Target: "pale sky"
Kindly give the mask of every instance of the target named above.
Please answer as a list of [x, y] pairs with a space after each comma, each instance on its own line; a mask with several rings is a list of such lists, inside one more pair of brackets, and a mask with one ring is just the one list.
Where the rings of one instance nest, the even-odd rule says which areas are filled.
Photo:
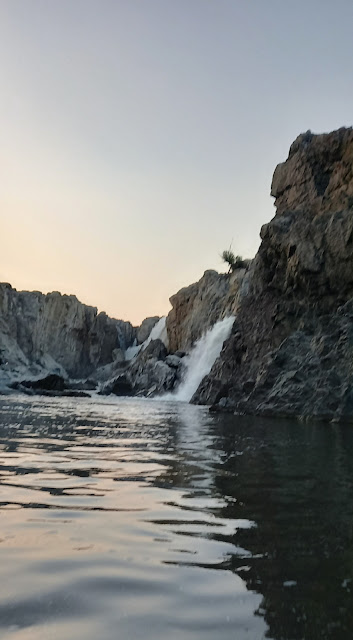
[[353, 104], [353, 0], [129, 0], [0, 0], [0, 195], [2, 244], [0, 260], [0, 279], [20, 289], [67, 292], [113, 316], [138, 323], [147, 315], [161, 315], [169, 311], [169, 297], [182, 287], [199, 279], [206, 268], [224, 269], [219, 254], [231, 244], [235, 253], [252, 258], [258, 248], [260, 226], [275, 215], [269, 188], [275, 165], [286, 158], [291, 142], [303, 131], [321, 132], [352, 124]]

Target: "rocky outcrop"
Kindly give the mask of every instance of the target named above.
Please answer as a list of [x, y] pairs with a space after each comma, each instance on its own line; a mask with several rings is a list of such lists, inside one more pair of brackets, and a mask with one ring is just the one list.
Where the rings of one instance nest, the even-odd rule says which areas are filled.
[[353, 382], [352, 359], [353, 329], [352, 302], [353, 292], [353, 129], [341, 129], [330, 134], [314, 135], [309, 132], [298, 137], [291, 147], [287, 161], [275, 169], [271, 193], [275, 197], [276, 215], [261, 231], [262, 244], [248, 272], [248, 292], [240, 300], [232, 333], [210, 374], [201, 384], [194, 398], [194, 402], [215, 404], [221, 407], [243, 412], [278, 415], [314, 416], [334, 419], [353, 418], [352, 394]]
[[25, 370], [34, 376], [43, 374], [45, 371], [75, 378], [88, 376], [96, 369], [113, 361], [115, 349], [125, 349], [132, 344], [136, 336], [136, 331], [130, 323], [110, 318], [104, 313], [97, 313], [97, 309], [80, 303], [75, 296], [62, 294], [56, 292], [45, 295], [39, 292], [18, 292], [8, 284], [0, 284], [0, 372], [4, 378], [23, 374]]
[[133, 388], [128, 378], [124, 373], [120, 373], [120, 374], [110, 379], [104, 383], [99, 393], [101, 395], [108, 395], [113, 394], [119, 396], [128, 396], [135, 395]]
[[20, 391], [28, 395], [32, 395], [36, 394], [40, 395], [51, 396], [86, 397], [90, 397], [90, 395], [80, 390], [68, 387], [67, 382], [60, 376], [56, 374], [50, 374], [43, 378], [26, 380], [22, 380], [21, 382], [15, 381], [10, 384], [10, 388]]
[[251, 261], [246, 261], [245, 268], [237, 269], [231, 274], [220, 274], [213, 270], [207, 270], [199, 281], [182, 289], [170, 298], [172, 309], [168, 314], [166, 322], [170, 352], [180, 351], [188, 351], [193, 344], [198, 339], [212, 326], [219, 320], [225, 317], [236, 313], [240, 299], [246, 289], [246, 273]]
[[102, 395], [107, 395], [111, 393], [117, 395], [134, 395], [152, 397], [150, 396], [160, 395], [172, 390], [177, 382], [181, 379], [183, 368], [182, 357], [175, 355], [169, 354], [164, 342], [160, 339], [156, 339], [150, 341], [135, 357], [134, 359], [122, 366], [111, 369], [111, 374], [109, 378], [106, 373], [112, 365], [105, 367], [105, 374], [101, 379], [101, 387], [99, 393]]
[[148, 338], [152, 330], [157, 323], [161, 318], [158, 316], [154, 316], [152, 317], [148, 317], [143, 320], [140, 326], [137, 330], [136, 336], [137, 344], [143, 344]]
[[140, 352], [127, 371], [127, 377], [131, 384], [136, 394], [149, 396], [158, 395], [166, 392], [172, 390], [180, 375], [181, 371], [181, 359], [175, 356], [171, 359], [163, 342], [159, 339], [150, 342], [144, 350]]

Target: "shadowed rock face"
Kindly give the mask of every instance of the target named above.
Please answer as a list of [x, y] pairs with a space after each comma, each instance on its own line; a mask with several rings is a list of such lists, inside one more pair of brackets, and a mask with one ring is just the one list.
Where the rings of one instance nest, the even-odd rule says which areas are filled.
[[110, 318], [104, 313], [97, 313], [97, 309], [80, 303], [75, 296], [62, 295], [56, 292], [45, 295], [38, 292], [19, 292], [7, 284], [0, 284], [0, 365], [4, 370], [15, 370], [21, 367], [29, 367], [34, 364], [61, 374], [65, 373], [72, 377], [87, 376], [98, 367], [113, 361], [113, 353], [124, 341], [124, 348], [132, 344], [135, 337], [136, 331], [130, 323]]
[[288, 159], [277, 167], [274, 174], [271, 192], [278, 210], [272, 221], [261, 229], [262, 243], [249, 271], [249, 293], [241, 299], [232, 333], [210, 374], [201, 384], [193, 400], [200, 403], [217, 403], [222, 407], [245, 412], [305, 416], [314, 415], [329, 418], [353, 418], [353, 408], [351, 400], [352, 372], [353, 317], [351, 312], [353, 291], [353, 129], [341, 129], [330, 134], [314, 135], [309, 132], [298, 137], [291, 147]]
[[220, 274], [213, 270], [207, 270], [198, 282], [182, 289], [169, 299], [173, 309], [168, 314], [166, 322], [170, 352], [188, 351], [197, 339], [219, 320], [236, 312], [246, 279], [247, 268], [251, 261], [246, 261], [246, 268], [238, 269], [231, 274]]
[[151, 341], [144, 350], [139, 353], [136, 358], [131, 364], [126, 374], [129, 381], [136, 394], [151, 396], [160, 394], [171, 390], [178, 378], [180, 359], [176, 357], [168, 361], [168, 351], [164, 344], [159, 338]]

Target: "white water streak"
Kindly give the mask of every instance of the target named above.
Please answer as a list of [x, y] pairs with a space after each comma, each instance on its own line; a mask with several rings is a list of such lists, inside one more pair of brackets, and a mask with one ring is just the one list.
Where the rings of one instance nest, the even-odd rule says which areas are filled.
[[152, 340], [160, 339], [168, 347], [168, 342], [166, 326], [166, 317], [161, 317], [152, 329], [150, 334], [146, 340], [140, 345], [135, 345], [127, 349], [125, 353], [125, 360], [128, 361], [132, 360], [140, 351], [143, 351]]
[[224, 341], [229, 337], [235, 318], [231, 316], [217, 322], [197, 341], [188, 355], [184, 357], [183, 362], [186, 366], [184, 377], [178, 388], [175, 392], [164, 395], [162, 399], [189, 402], [196, 391], [201, 381], [210, 371], [214, 363], [219, 356], [221, 352]]

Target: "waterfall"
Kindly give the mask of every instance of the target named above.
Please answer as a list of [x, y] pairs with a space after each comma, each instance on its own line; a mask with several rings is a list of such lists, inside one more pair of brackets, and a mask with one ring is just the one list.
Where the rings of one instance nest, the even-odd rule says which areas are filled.
[[142, 344], [140, 345], [137, 344], [137, 340], [135, 338], [133, 345], [127, 348], [124, 354], [125, 356], [125, 361], [129, 361], [133, 359], [139, 352], [141, 350]]
[[166, 317], [161, 317], [158, 321], [153, 327], [149, 336], [141, 345], [137, 345], [135, 340], [134, 346], [128, 348], [125, 352], [125, 360], [128, 361], [132, 360], [140, 351], [143, 351], [152, 340], [160, 339], [168, 347], [168, 340], [166, 326]]
[[183, 379], [175, 392], [166, 394], [161, 398], [165, 400], [183, 401], [189, 402], [196, 391], [201, 381], [210, 371], [214, 363], [219, 356], [221, 352], [224, 341], [229, 337], [235, 318], [232, 316], [219, 321], [212, 326], [195, 344], [188, 355], [184, 357], [183, 362], [186, 367]]

